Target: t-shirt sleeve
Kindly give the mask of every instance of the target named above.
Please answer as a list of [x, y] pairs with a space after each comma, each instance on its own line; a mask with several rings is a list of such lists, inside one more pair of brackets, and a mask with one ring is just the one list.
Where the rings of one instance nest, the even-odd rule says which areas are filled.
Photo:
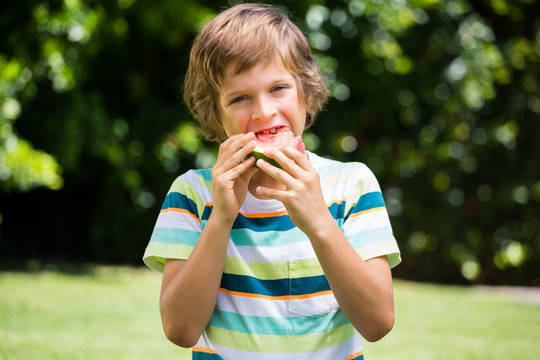
[[150, 239], [143, 256], [143, 260], [146, 265], [152, 269], [159, 272], [163, 272], [166, 259], [187, 259], [191, 253], [202, 231], [201, 221], [203, 220], [206, 206], [197, 188], [197, 176], [192, 173], [186, 173], [175, 180], [166, 196], [162, 206]]
[[351, 205], [347, 207], [342, 229], [346, 237], [355, 249], [364, 260], [386, 255], [388, 259], [390, 267], [394, 267], [401, 262], [401, 258], [399, 248], [393, 233], [389, 217], [385, 205], [383, 196], [378, 182], [374, 174], [365, 165], [361, 165], [356, 173], [357, 179], [357, 185], [348, 197], [348, 200], [353, 199]]

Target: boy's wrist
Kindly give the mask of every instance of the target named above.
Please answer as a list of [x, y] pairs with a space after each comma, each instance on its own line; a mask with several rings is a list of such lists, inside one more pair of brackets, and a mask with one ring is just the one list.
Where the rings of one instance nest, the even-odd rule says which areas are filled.
[[307, 229], [304, 232], [313, 243], [315, 241], [319, 243], [325, 242], [331, 239], [335, 238], [336, 232], [342, 233], [334, 218], [329, 214], [323, 219], [318, 220], [313, 222], [314, 226], [312, 229]]
[[236, 219], [236, 218], [233, 219], [220, 213], [220, 212], [214, 209], [211, 213], [208, 220], [207, 226], [210, 225], [214, 225], [225, 230], [225, 229], [229, 231], [231, 230]]

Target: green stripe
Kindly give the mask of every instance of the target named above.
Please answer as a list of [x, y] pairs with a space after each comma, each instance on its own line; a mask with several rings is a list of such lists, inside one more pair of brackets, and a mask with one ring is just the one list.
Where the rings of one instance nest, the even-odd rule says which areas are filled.
[[151, 242], [147, 247], [144, 254], [143, 258], [147, 264], [149, 266], [156, 271], [163, 272], [163, 269], [165, 261], [165, 253], [167, 258], [176, 259], [187, 259], [193, 250], [192, 246], [181, 244], [170, 244], [158, 242]]
[[294, 261], [285, 261], [270, 263], [246, 263], [243, 259], [234, 257], [226, 257], [224, 272], [230, 274], [251, 276], [263, 280], [270, 280], [286, 278], [299, 278], [323, 275], [324, 273], [320, 264], [317, 259], [302, 260]]
[[290, 278], [297, 278], [310, 277], [324, 275], [324, 272], [318, 260], [316, 259], [311, 259], [307, 260], [302, 260], [290, 261]]
[[227, 256], [225, 264], [224, 271], [226, 273], [238, 275], [245, 275], [257, 278], [263, 280], [271, 280], [284, 278], [288, 277], [289, 271], [287, 261], [271, 263], [246, 263], [242, 258], [228, 257]]
[[274, 353], [302, 353], [311, 352], [315, 349], [321, 349], [341, 344], [354, 336], [354, 328], [349, 324], [338, 327], [327, 333], [320, 333], [296, 335], [266, 335], [248, 334], [221, 328], [209, 325], [206, 329], [207, 334], [214, 344], [249, 352]]

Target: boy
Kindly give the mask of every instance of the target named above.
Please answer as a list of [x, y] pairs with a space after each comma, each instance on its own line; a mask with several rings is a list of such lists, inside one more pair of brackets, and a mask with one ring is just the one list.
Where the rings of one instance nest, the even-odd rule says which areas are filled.
[[165, 200], [143, 260], [147, 265], [163, 273], [160, 306], [164, 331], [171, 341], [182, 347], [193, 347], [193, 359], [280, 359], [363, 359], [361, 336], [370, 341], [377, 341], [390, 331], [394, 322], [392, 279], [390, 268], [400, 262], [399, 249], [393, 236], [377, 180], [363, 164], [331, 161], [309, 152], [303, 154], [292, 148], [267, 151], [266, 155], [280, 163], [281, 169], [263, 161], [250, 156], [257, 136], [286, 128], [298, 136], [311, 124], [327, 97], [327, 91], [304, 35], [288, 18], [272, 7], [243, 3], [222, 12], [205, 26], [193, 44], [185, 86], [185, 99], [207, 139], [221, 141], [217, 161], [212, 169], [188, 171], [175, 180]]

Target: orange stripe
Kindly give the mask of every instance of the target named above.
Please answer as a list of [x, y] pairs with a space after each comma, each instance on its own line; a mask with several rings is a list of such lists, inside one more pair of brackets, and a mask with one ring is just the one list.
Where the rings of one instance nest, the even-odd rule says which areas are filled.
[[[248, 214], [241, 212], [240, 213], [244, 216], [250, 218], [258, 218], [269, 217], [287, 215], [287, 211], [280, 211], [282, 212], [266, 213], [262, 213]], [[346, 199], [341, 200], [335, 199], [330, 203], [326, 206], [329, 207], [334, 203], [339, 205], [339, 204], [343, 203]]]
[[[247, 214], [243, 212], [239, 211], [239, 213], [246, 217], [251, 218], [259, 218], [277, 216], [285, 215], [288, 213], [285, 211], [270, 213], [261, 213]], [[204, 203], [206, 207], [211, 207], [213, 206], [213, 202]]]
[[168, 209], [163, 209], [159, 212], [161, 213], [174, 212], [184, 213], [189, 215], [199, 222], [200, 224], [200, 219], [190, 212], [188, 210], [179, 208], [166, 208]]
[[341, 204], [347, 200], [348, 199], [344, 198], [342, 199], [335, 199], [331, 201], [331, 202], [327, 204], [327, 207], [329, 207], [333, 204]]
[[241, 212], [239, 212], [239, 213], [248, 218], [258, 218], [273, 217], [285, 215], [287, 214], [287, 211], [280, 211], [282, 212], [266, 213], [260, 213], [248, 214]]
[[208, 353], [213, 354], [218, 354], [217, 350], [205, 348], [199, 347], [193, 347], [192, 350], [198, 352]]
[[384, 210], [385, 208], [383, 205], [382, 207], [378, 207], [365, 210], [353, 214], [349, 216], [351, 217], [354, 217], [362, 215], [368, 213], [376, 211]]
[[343, 360], [350, 360], [361, 355], [363, 355], [363, 351], [360, 351], [356, 353], [349, 356], [345, 359]]
[[241, 292], [228, 290], [226, 289], [220, 288], [219, 291], [230, 295], [243, 297], [254, 298], [266, 299], [271, 300], [293, 300], [306, 299], [315, 297], [320, 296], [332, 294], [331, 290], [316, 292], [316, 293], [297, 295], [292, 295], [274, 296], [258, 294]]

